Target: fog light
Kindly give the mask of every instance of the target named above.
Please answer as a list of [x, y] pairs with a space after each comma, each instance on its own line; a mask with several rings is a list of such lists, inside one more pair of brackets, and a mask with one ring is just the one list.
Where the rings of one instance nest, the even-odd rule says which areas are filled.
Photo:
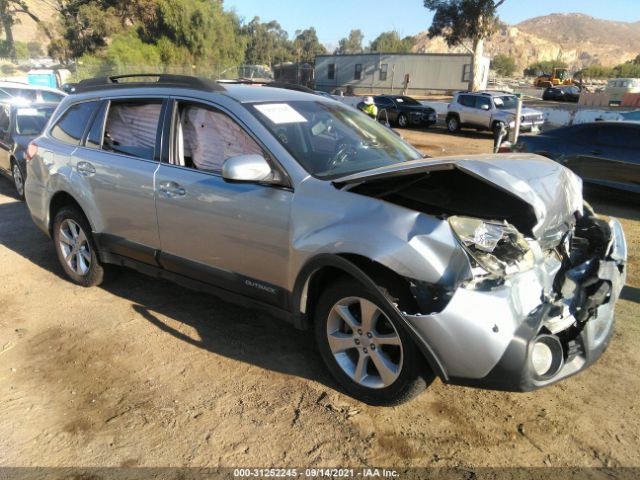
[[556, 337], [549, 335], [541, 335], [534, 340], [534, 344], [531, 353], [531, 365], [535, 377], [539, 379], [548, 379], [552, 377], [559, 371], [563, 364], [563, 354], [562, 347], [559, 341]]

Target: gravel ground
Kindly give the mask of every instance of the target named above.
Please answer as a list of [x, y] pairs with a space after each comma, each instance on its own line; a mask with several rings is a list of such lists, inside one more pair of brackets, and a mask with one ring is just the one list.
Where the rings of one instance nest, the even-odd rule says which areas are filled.
[[[600, 361], [586, 372], [554, 386], [529, 394], [503, 393], [448, 386], [436, 381], [424, 394], [408, 404], [393, 408], [371, 408], [339, 393], [323, 367], [310, 335], [264, 315], [125, 270], [114, 281], [100, 288], [84, 289], [64, 280], [50, 241], [32, 224], [25, 205], [17, 200], [8, 181], [0, 180], [0, 466], [364, 466], [491, 467], [510, 466], [640, 466], [639, 340], [640, 277], [637, 268], [640, 249], [640, 207], [627, 199], [600, 192], [587, 194], [601, 214], [619, 216], [626, 230], [630, 249], [630, 271], [611, 345]], [[409, 140], [431, 155], [489, 152], [492, 146], [491, 136], [471, 132], [453, 136], [441, 129], [401, 132]]]

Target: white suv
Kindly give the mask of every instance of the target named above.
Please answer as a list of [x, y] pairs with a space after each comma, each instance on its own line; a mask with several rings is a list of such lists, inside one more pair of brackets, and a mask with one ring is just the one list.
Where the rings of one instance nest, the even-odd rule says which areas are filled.
[[[501, 123], [511, 128], [515, 127], [517, 101], [517, 97], [510, 93], [498, 91], [485, 91], [481, 92], [459, 92], [455, 94], [453, 99], [449, 105], [446, 120], [447, 127], [450, 132], [457, 132], [463, 127], [495, 131]], [[539, 128], [544, 122], [544, 113], [538, 110], [522, 107], [520, 131], [530, 131]]]

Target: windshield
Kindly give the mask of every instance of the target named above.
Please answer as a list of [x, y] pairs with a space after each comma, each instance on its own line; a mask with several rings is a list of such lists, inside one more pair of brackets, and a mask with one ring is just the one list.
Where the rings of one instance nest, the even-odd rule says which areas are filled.
[[312, 101], [308, 100], [273, 103], [254, 104], [246, 106], [274, 136], [280, 143], [311, 175], [325, 179], [330, 179], [379, 167], [421, 158], [421, 154], [405, 142], [391, 130], [358, 111], [334, 102]]
[[35, 107], [33, 108], [18, 108], [16, 112], [16, 135], [22, 135], [33, 136], [40, 135], [50, 117], [56, 107]]
[[517, 107], [517, 97], [512, 95], [507, 95], [509, 96], [494, 97], [494, 103], [496, 108], [501, 110], [505, 110], [514, 109]]

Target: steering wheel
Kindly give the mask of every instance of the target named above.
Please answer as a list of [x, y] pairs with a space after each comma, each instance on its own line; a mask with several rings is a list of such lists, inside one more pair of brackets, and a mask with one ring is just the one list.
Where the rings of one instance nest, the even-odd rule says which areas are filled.
[[329, 161], [328, 165], [328, 169], [333, 169], [343, 164], [348, 161], [348, 160], [357, 156], [358, 152], [355, 147], [349, 144], [340, 144], [336, 150], [336, 152], [333, 156]]

